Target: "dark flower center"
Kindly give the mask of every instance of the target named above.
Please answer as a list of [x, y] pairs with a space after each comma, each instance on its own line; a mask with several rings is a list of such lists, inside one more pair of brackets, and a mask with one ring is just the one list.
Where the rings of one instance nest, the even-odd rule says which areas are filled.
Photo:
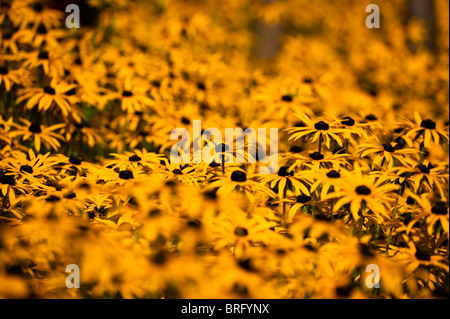
[[130, 91], [123, 91], [122, 96], [125, 97], [129, 97], [133, 96], [133, 93]]
[[186, 125], [192, 124], [191, 123], [191, 122], [189, 118], [183, 116], [181, 120], [182, 123]]
[[77, 65], [82, 65], [82, 60], [80, 58], [76, 58], [78, 59], [75, 59], [74, 63]]
[[329, 125], [323, 121], [316, 122], [314, 126], [316, 130], [327, 130], [329, 129]]
[[420, 164], [416, 167], [419, 168], [420, 171], [425, 174], [429, 174], [430, 172], [430, 168], [429, 168], [426, 166], [422, 164]]
[[214, 161], [213, 161], [208, 165], [212, 168], [220, 167], [220, 164]]
[[283, 177], [292, 176], [294, 175], [294, 171], [288, 172], [289, 166], [283, 166], [279, 169], [278, 174], [278, 176]]
[[253, 265], [252, 264], [251, 259], [247, 258], [247, 259], [240, 260], [238, 261], [238, 265], [243, 269], [250, 272], [254, 272], [256, 271]]
[[431, 129], [435, 129], [436, 127], [436, 123], [430, 119], [426, 119], [428, 120], [424, 120], [421, 122], [421, 126], [422, 128]]
[[197, 84], [197, 88], [200, 90], [205, 91], [206, 89], [205, 83], [201, 82], [198, 82]]
[[20, 167], [20, 171], [23, 172], [25, 172], [31, 174], [33, 173], [33, 168], [31, 166], [27, 165], [23, 165]]
[[204, 193], [204, 196], [209, 199], [213, 200], [217, 199], [217, 189], [212, 189], [214, 190], [210, 190]]
[[45, 86], [47, 87], [44, 87], [43, 91], [47, 94], [51, 95], [55, 95], [56, 91], [51, 87], [49, 86]]
[[309, 154], [310, 158], [314, 160], [322, 160], [324, 159], [324, 155], [319, 153], [320, 152], [312, 152], [314, 153]]
[[148, 214], [149, 217], [153, 218], [157, 217], [162, 216], [162, 213], [160, 209], [156, 208], [155, 208], [151, 210]]
[[446, 202], [437, 202], [433, 208], [432, 209], [432, 213], [438, 215], [446, 215], [448, 210]]
[[281, 99], [283, 100], [281, 101], [287, 102], [291, 102], [293, 101], [293, 97], [290, 95], [283, 95]]
[[349, 285], [345, 286], [339, 287], [336, 288], [336, 294], [341, 297], [350, 297], [352, 291], [352, 287]]
[[133, 155], [129, 157], [129, 161], [134, 162], [136, 162], [141, 161], [141, 157], [140, 157], [137, 155]]
[[154, 254], [151, 259], [152, 262], [157, 265], [162, 265], [166, 263], [168, 258], [164, 252], [159, 252], [155, 254]]
[[33, 4], [32, 8], [34, 8], [32, 9], [38, 13], [42, 12], [44, 8], [43, 4], [39, 2], [38, 2], [34, 4]]
[[392, 153], [395, 152], [395, 147], [394, 147], [389, 143], [385, 144], [382, 144], [383, 147], [385, 151]]
[[299, 146], [291, 146], [290, 148], [290, 152], [295, 153], [299, 153], [303, 151], [303, 148]]
[[366, 257], [374, 257], [374, 255], [371, 250], [369, 246], [365, 244], [360, 243], [359, 246], [361, 254]]
[[73, 88], [71, 89], [65, 93], [65, 95], [70, 96], [72, 96], [76, 94], [77, 90], [76, 88]]
[[34, 123], [32, 123], [29, 128], [29, 131], [35, 133], [40, 133], [42, 132], [40, 124]]
[[61, 198], [57, 196], [53, 195], [51, 195], [46, 198], [45, 199], [46, 202], [57, 202], [61, 200]]
[[76, 193], [72, 192], [70, 192], [64, 195], [62, 196], [67, 199], [71, 199], [76, 198]]
[[364, 185], [363, 185], [356, 187], [356, 193], [360, 195], [370, 195], [371, 193], [371, 189]]
[[328, 178], [339, 178], [341, 177], [340, 173], [335, 170], [332, 170], [328, 172], [327, 175]]
[[245, 182], [247, 179], [246, 173], [245, 173], [241, 171], [234, 171], [231, 175], [231, 180], [235, 182]]
[[182, 175], [183, 174], [181, 170], [179, 169], [175, 169], [171, 172], [177, 175]]
[[74, 126], [79, 130], [80, 130], [86, 127], [86, 125], [82, 123], [75, 123]]
[[372, 114], [368, 115], [365, 117], [366, 120], [371, 121], [376, 121], [377, 119], [378, 118], [374, 115]]
[[423, 261], [430, 261], [431, 259], [431, 258], [430, 254], [422, 250], [418, 249], [417, 250], [415, 254], [415, 257], [420, 260]]
[[76, 165], [80, 165], [81, 163], [81, 159], [78, 157], [74, 156], [70, 156], [69, 161], [71, 164]]
[[407, 204], [410, 205], [414, 205], [415, 203], [415, 199], [409, 196], [406, 201]]
[[41, 23], [38, 27], [37, 29], [37, 33], [43, 35], [47, 34], [47, 30], [45, 26]]
[[197, 219], [192, 219], [188, 221], [187, 224], [189, 227], [197, 229], [200, 229], [202, 225], [201, 221]]
[[341, 121], [341, 124], [348, 126], [353, 126], [355, 123], [354, 119], [352, 119], [352, 118], [348, 116], [343, 118], [345, 119]]
[[296, 123], [295, 122], [294, 127], [306, 127], [306, 124], [303, 122], [301, 121]]
[[161, 87], [161, 81], [155, 80], [150, 82], [152, 83], [151, 84], [156, 87], [158, 88]]
[[221, 153], [225, 153], [225, 152], [229, 151], [229, 146], [227, 144], [221, 143], [215, 146], [215, 152]]
[[123, 170], [125, 171], [120, 171], [119, 174], [119, 178], [126, 180], [133, 179], [134, 177], [132, 172], [128, 170]]
[[246, 228], [240, 227], [236, 227], [234, 231], [234, 234], [241, 237], [244, 237], [248, 235], [248, 230]]
[[309, 77], [305, 77], [303, 80], [303, 83], [307, 84], [311, 84], [315, 81], [313, 79]]
[[48, 60], [49, 58], [49, 52], [45, 51], [44, 52], [40, 52], [38, 56], [38, 58], [44, 60]]
[[309, 196], [303, 194], [298, 196], [296, 202], [297, 200], [297, 203], [305, 204], [306, 203], [310, 201], [311, 201], [312, 198]]
[[7, 67], [0, 67], [0, 73], [1, 75], [5, 75], [9, 73], [9, 71]]
[[7, 185], [14, 186], [16, 182], [15, 183], [15, 179], [14, 176], [10, 175], [5, 175], [0, 178], [0, 183], [3, 184]]

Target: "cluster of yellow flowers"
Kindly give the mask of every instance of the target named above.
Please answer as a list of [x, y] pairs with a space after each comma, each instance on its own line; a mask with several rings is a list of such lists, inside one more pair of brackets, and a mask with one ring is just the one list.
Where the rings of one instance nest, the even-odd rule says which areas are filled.
[[[91, 0], [93, 22], [78, 29], [64, 28], [65, 14], [39, 0], [0, 0], [0, 298], [430, 298], [449, 295], [449, 214], [448, 209], [449, 175], [449, 79], [448, 0], [435, 0], [436, 31], [432, 50], [425, 46], [427, 32], [421, 21], [408, 17], [408, 0], [383, 1], [381, 29], [367, 29], [365, 8], [372, 1], [250, 0], [155, 0], [149, 1]], [[202, 128], [279, 128], [279, 169], [272, 174], [258, 174], [259, 163], [205, 163], [177, 164], [170, 160], [170, 131], [179, 127], [192, 131], [193, 120], [202, 120]], [[264, 41], [264, 26], [277, 30], [280, 49], [274, 58], [258, 58], [255, 49], [257, 41]], [[70, 264], [80, 266], [81, 288], [66, 288], [66, 266]], [[366, 285], [370, 279], [369, 264], [379, 268], [380, 286]], [[222, 145], [221, 151], [230, 153], [234, 145]]]

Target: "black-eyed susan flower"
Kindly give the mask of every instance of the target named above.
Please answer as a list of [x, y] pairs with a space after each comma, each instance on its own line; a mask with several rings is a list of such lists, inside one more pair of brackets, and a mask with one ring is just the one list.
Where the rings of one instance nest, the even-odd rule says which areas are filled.
[[26, 101], [25, 108], [30, 109], [36, 106], [38, 110], [45, 112], [53, 107], [57, 107], [65, 119], [73, 118], [77, 123], [81, 123], [81, 119], [77, 109], [74, 105], [71, 105], [66, 95], [65, 94], [76, 87], [76, 85], [69, 85], [62, 83], [58, 83], [56, 79], [53, 79], [49, 85], [39, 89], [35, 88], [25, 89], [22, 95], [17, 101], [17, 103], [21, 103], [22, 101]]
[[345, 129], [335, 127], [331, 123], [324, 120], [318, 120], [315, 122], [310, 118], [304, 114], [298, 113], [295, 115], [306, 125], [303, 127], [297, 127], [291, 128], [287, 130], [290, 135], [291, 133], [289, 140], [293, 140], [295, 141], [303, 137], [311, 143], [319, 142], [318, 145], [318, 153], [322, 154], [322, 143], [324, 143], [329, 150], [331, 146], [331, 141], [337, 142], [339, 146], [343, 146], [342, 138], [338, 135], [345, 132]]
[[429, 147], [430, 143], [433, 142], [438, 145], [441, 141], [449, 140], [448, 128], [440, 127], [442, 124], [435, 121], [431, 119], [424, 119], [420, 116], [419, 112], [415, 111], [414, 114], [414, 122], [412, 121], [405, 120], [405, 124], [408, 128], [406, 133], [406, 137], [416, 139], [420, 136], [424, 136], [423, 137], [422, 141], [425, 148]]
[[373, 143], [364, 143], [358, 146], [358, 148], [355, 154], [359, 154], [363, 158], [371, 155], [374, 156], [372, 161], [372, 165], [377, 166], [382, 166], [386, 163], [388, 167], [392, 167], [399, 164], [404, 165], [411, 165], [414, 161], [410, 156], [418, 155], [419, 151], [415, 149], [411, 148], [406, 148], [400, 149], [396, 148], [397, 143], [382, 143], [375, 137]]
[[58, 149], [61, 144], [60, 143], [63, 139], [62, 135], [55, 132], [66, 126], [63, 123], [50, 126], [46, 126], [39, 123], [33, 123], [25, 119], [21, 119], [23, 126], [16, 124], [15, 127], [16, 128], [11, 134], [12, 137], [21, 137], [22, 141], [31, 140], [33, 147], [39, 152], [41, 148], [41, 144], [48, 148], [54, 149]]
[[210, 189], [218, 188], [218, 193], [222, 195], [228, 194], [236, 190], [244, 192], [249, 199], [253, 199], [256, 192], [261, 192], [266, 194], [269, 196], [274, 197], [275, 193], [261, 183], [260, 183], [252, 179], [256, 177], [255, 174], [247, 175], [249, 173], [241, 169], [236, 169], [231, 172], [227, 172], [227, 176], [220, 176], [215, 178], [208, 186], [209, 190]]
[[393, 196], [392, 192], [398, 188], [398, 186], [390, 184], [386, 184], [381, 180], [377, 180], [376, 177], [364, 174], [359, 165], [355, 165], [353, 173], [347, 177], [348, 185], [339, 191], [331, 193], [326, 198], [338, 198], [333, 210], [336, 212], [344, 205], [349, 204], [349, 210], [354, 220], [357, 221], [365, 214], [367, 209], [373, 213], [377, 219], [381, 221], [386, 218], [390, 218], [389, 213]]

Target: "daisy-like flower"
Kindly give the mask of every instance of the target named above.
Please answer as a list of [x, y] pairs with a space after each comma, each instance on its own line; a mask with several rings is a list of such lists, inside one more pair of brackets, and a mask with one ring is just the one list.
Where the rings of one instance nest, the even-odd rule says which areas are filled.
[[308, 211], [308, 207], [311, 205], [313, 200], [311, 196], [305, 194], [299, 195], [295, 198], [293, 200], [289, 199], [283, 200], [288, 203], [292, 203], [292, 205], [289, 210], [288, 213], [288, 220], [291, 221], [294, 219], [298, 211], [301, 210], [306, 209], [303, 211], [307, 212]]
[[417, 248], [414, 242], [405, 235], [403, 235], [403, 240], [407, 243], [408, 247], [407, 248], [399, 247], [394, 259], [407, 264], [406, 268], [408, 273], [412, 273], [416, 270], [421, 266], [428, 268], [434, 267], [442, 269], [449, 272], [448, 259], [443, 256], [436, 255], [424, 248]]
[[19, 50], [18, 46], [19, 42], [20, 35], [20, 31], [16, 30], [11, 31], [9, 32], [5, 32], [2, 30], [0, 30], [0, 48], [1, 48], [6, 52], [10, 52], [15, 55], [18, 54]]
[[420, 136], [423, 136], [423, 145], [426, 149], [433, 142], [434, 144], [439, 145], [441, 141], [444, 143], [446, 139], [447, 143], [449, 140], [448, 125], [447, 128], [443, 127], [439, 127], [440, 123], [436, 123], [436, 122], [430, 119], [422, 119], [418, 111], [414, 111], [414, 121], [404, 120], [405, 126], [406, 124], [408, 128], [406, 133], [406, 137], [416, 139]]
[[165, 168], [164, 166], [163, 169], [160, 169], [160, 173], [166, 176], [170, 180], [178, 180], [183, 183], [191, 185], [199, 188], [199, 182], [204, 181], [205, 177], [201, 168], [200, 164], [178, 164], [171, 162], [165, 158], [162, 160], [165, 164]]
[[245, 256], [250, 248], [252, 243], [269, 243], [271, 239], [270, 235], [276, 238], [276, 233], [270, 233], [266, 231], [270, 228], [276, 226], [276, 222], [268, 221], [262, 217], [257, 215], [250, 217], [243, 212], [238, 210], [239, 211], [227, 211], [220, 215], [220, 218], [215, 221], [215, 235], [212, 235], [216, 238], [215, 245], [217, 249], [223, 248], [227, 246], [231, 248], [236, 257], [240, 258]]
[[134, 83], [134, 85], [129, 77], [127, 77], [124, 82], [122, 91], [117, 93], [112, 96], [121, 101], [121, 106], [122, 110], [130, 113], [147, 111], [146, 110], [150, 107], [154, 105], [154, 101], [148, 97], [147, 93], [148, 89], [145, 85]]
[[64, 75], [64, 62], [65, 62], [62, 58], [65, 52], [61, 52], [60, 53], [61, 49], [57, 47], [53, 47], [50, 51], [44, 50], [29, 52], [24, 55], [26, 59], [22, 65], [26, 68], [33, 69], [37, 69], [41, 67], [45, 74], [51, 77], [60, 77]]
[[137, 149], [132, 152], [126, 152], [123, 154], [119, 154], [115, 153], [111, 154], [114, 158], [105, 162], [105, 166], [113, 169], [117, 168], [120, 170], [125, 170], [128, 166], [132, 166], [133, 168], [144, 167], [149, 170], [160, 168], [160, 164], [164, 157], [163, 155], [150, 152], [149, 153], [146, 149], [140, 150]]
[[265, 184], [269, 184], [271, 189], [278, 188], [278, 195], [280, 199], [285, 198], [287, 190], [290, 189], [296, 194], [303, 194], [310, 195], [309, 187], [311, 182], [300, 174], [296, 174], [291, 167], [287, 166], [281, 166], [276, 174], [265, 174], [260, 177], [260, 181]]
[[31, 148], [27, 154], [20, 152], [14, 152], [12, 157], [5, 159], [4, 168], [18, 176], [17, 181], [25, 184], [25, 181], [31, 185], [35, 189], [43, 188], [42, 189], [48, 188], [45, 184], [45, 179], [51, 178], [50, 177], [53, 172], [54, 174], [53, 167], [57, 161], [47, 153], [44, 155], [38, 153], [37, 157]]
[[295, 141], [303, 137], [310, 143], [315, 143], [319, 140], [318, 151], [321, 155], [322, 145], [323, 141], [329, 150], [331, 146], [331, 141], [337, 142], [339, 146], [343, 147], [343, 142], [341, 138], [338, 134], [344, 133], [347, 131], [342, 128], [338, 128], [334, 125], [326, 122], [322, 120], [315, 122], [306, 115], [301, 113], [297, 113], [299, 114], [295, 114], [304, 124], [304, 126], [291, 128], [286, 130], [291, 135], [289, 139]]
[[44, 1], [40, 0], [25, 0], [24, 3], [28, 6], [22, 6], [22, 11], [21, 13], [22, 19], [21, 23], [23, 27], [30, 24], [34, 26], [35, 25], [43, 24], [47, 29], [50, 29], [56, 27], [60, 24], [63, 17], [63, 12], [53, 9], [45, 5]]
[[401, 182], [402, 178], [407, 184], [411, 186], [413, 190], [417, 193], [423, 188], [428, 192], [432, 192], [436, 189], [438, 190], [442, 199], [447, 199], [446, 192], [444, 191], [446, 182], [448, 185], [448, 170], [443, 166], [435, 166], [426, 160], [421, 164], [414, 166], [401, 166], [393, 168], [392, 170], [399, 178]]
[[275, 193], [261, 183], [259, 183], [251, 179], [258, 176], [254, 174], [247, 175], [246, 171], [240, 169], [236, 169], [224, 176], [214, 178], [211, 184], [208, 185], [208, 189], [213, 189], [218, 188], [217, 193], [221, 195], [226, 195], [236, 190], [244, 192], [249, 199], [254, 200], [254, 193], [261, 192], [266, 194], [271, 197], [275, 197]]
[[7, 208], [15, 204], [17, 199], [16, 192], [20, 194], [27, 194], [27, 186], [17, 179], [17, 177], [14, 173], [6, 171], [7, 172], [0, 172], [0, 190], [1, 190], [0, 194], [3, 195], [3, 204], [2, 202], [3, 207]]
[[330, 169], [323, 169], [316, 171], [306, 172], [305, 176], [306, 175], [310, 177], [314, 181], [311, 186], [311, 193], [317, 191], [320, 198], [326, 198], [329, 192], [334, 191], [340, 191], [346, 184], [346, 179], [348, 175], [348, 171], [341, 168], [340, 170]]
[[364, 143], [359, 146], [355, 154], [360, 154], [361, 158], [368, 156], [373, 155], [375, 156], [372, 162], [372, 167], [382, 167], [386, 163], [389, 168], [399, 165], [411, 165], [415, 161], [407, 156], [411, 156], [418, 155], [420, 152], [412, 148], [398, 149], [396, 147], [397, 143], [386, 143], [382, 144], [374, 135], [374, 143]]
[[326, 114], [332, 118], [336, 121], [332, 124], [337, 127], [341, 127], [348, 130], [342, 133], [342, 134], [345, 139], [352, 140], [355, 144], [354, 135], [368, 139], [369, 139], [368, 125], [365, 123], [359, 122], [357, 118], [356, 120], [350, 116], [345, 116], [338, 118], [330, 114], [330, 115]]
[[53, 107], [57, 107], [61, 112], [65, 119], [73, 118], [77, 123], [81, 123], [81, 118], [75, 106], [71, 105], [66, 94], [68, 92], [76, 87], [76, 85], [68, 85], [53, 79], [49, 85], [42, 88], [32, 88], [24, 89], [21, 95], [17, 100], [16, 105], [26, 100], [25, 106], [27, 109], [31, 109], [36, 106], [38, 110], [44, 112]]
[[[427, 232], [431, 237], [435, 229], [440, 226], [448, 238], [449, 234], [449, 214], [448, 203], [443, 201], [438, 201], [432, 206], [428, 200], [420, 200], [420, 199], [416, 201], [420, 207], [417, 212], [417, 216], [411, 219], [407, 227], [407, 233], [409, 233], [414, 225], [419, 221], [423, 219], [426, 221], [427, 228]], [[413, 197], [416, 199], [418, 197]]]
[[0, 66], [0, 87], [3, 83], [7, 92], [8, 92], [14, 84], [20, 84], [22, 80], [23, 76], [21, 76], [21, 72], [18, 70], [11, 70], [6, 66]]
[[[362, 216], [367, 213], [371, 212], [375, 215], [377, 220], [381, 222], [386, 218], [392, 218], [389, 214], [393, 197], [392, 192], [398, 188], [398, 185], [387, 184], [383, 184], [383, 181], [378, 179], [374, 176], [363, 173], [360, 166], [356, 164], [352, 173], [348, 175], [347, 184], [344, 188], [339, 191], [331, 193], [325, 198], [327, 199], [338, 198], [334, 208], [333, 212], [337, 212], [342, 207], [348, 203], [350, 206], [350, 212], [354, 220], [358, 221], [360, 217], [360, 210]], [[364, 211], [361, 211], [362, 206], [364, 206]]]
[[333, 168], [338, 170], [339, 167], [349, 165], [346, 159], [350, 154], [334, 154], [330, 152], [323, 154], [318, 152], [304, 151], [300, 153], [294, 153], [290, 152], [282, 155], [281, 156], [284, 161], [290, 162], [294, 161], [295, 162], [289, 166], [291, 170], [308, 168], [315, 171], [319, 170], [322, 168]]
[[63, 136], [55, 132], [66, 126], [64, 123], [60, 124], [56, 124], [51, 126], [46, 126], [39, 123], [33, 123], [25, 119], [21, 119], [21, 122], [25, 125], [23, 126], [15, 124], [15, 130], [10, 133], [10, 137], [21, 137], [25, 141], [31, 139], [35, 149], [39, 152], [41, 149], [41, 143], [48, 148], [57, 149], [61, 146], [60, 141], [64, 140]]
[[57, 47], [60, 39], [64, 37], [66, 33], [64, 29], [49, 29], [42, 23], [29, 30], [30, 29], [21, 30], [20, 35], [20, 41], [23, 43], [31, 44], [36, 48], [42, 45], [46, 44], [50, 47]]

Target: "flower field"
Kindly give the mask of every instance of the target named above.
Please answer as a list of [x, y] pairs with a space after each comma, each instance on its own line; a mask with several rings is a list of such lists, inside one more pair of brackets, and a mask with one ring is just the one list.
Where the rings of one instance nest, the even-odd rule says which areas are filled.
[[[39, 0], [0, 0], [0, 298], [90, 298], [221, 299], [448, 298], [449, 290], [449, 1], [435, 0], [433, 43], [422, 20], [409, 15], [408, 0], [382, 1], [380, 28], [366, 28], [366, 6], [375, 1], [329, 0], [195, 0], [89, 0], [81, 10], [81, 27], [69, 29], [65, 24], [68, 13], [57, 9], [53, 3]], [[217, 159], [210, 163], [193, 161], [177, 164], [169, 154], [177, 141], [170, 138], [172, 130], [182, 127], [194, 137], [194, 121], [200, 121], [202, 133], [206, 128], [278, 129], [278, 168], [269, 174], [260, 173], [273, 139], [265, 145], [257, 144], [256, 162], [248, 151], [244, 152], [245, 163], [225, 162], [225, 156], [236, 159], [237, 137], [231, 144], [213, 139]], [[79, 266], [80, 288], [68, 288], [66, 266]], [[273, 55], [262, 49], [269, 42], [267, 34], [277, 34], [272, 44]], [[244, 136], [245, 146], [252, 145]]]

